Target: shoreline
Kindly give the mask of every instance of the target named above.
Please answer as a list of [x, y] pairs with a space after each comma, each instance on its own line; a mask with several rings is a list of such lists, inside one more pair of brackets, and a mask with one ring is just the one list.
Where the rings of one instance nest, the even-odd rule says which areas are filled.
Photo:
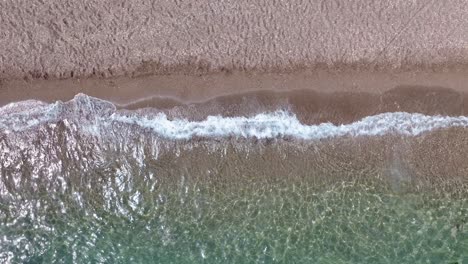
[[402, 71], [369, 71], [344, 68], [340, 70], [306, 70], [283, 73], [236, 72], [228, 73], [215, 73], [196, 75], [180, 74], [110, 77], [112, 78], [85, 78], [20, 80], [16, 79], [4, 80], [0, 85], [0, 107], [12, 102], [33, 99], [48, 102], [71, 100], [76, 94], [81, 93], [112, 102], [120, 109], [134, 110], [147, 107], [159, 108], [173, 116], [186, 117], [199, 121], [210, 115], [237, 116], [258, 114], [263, 111], [274, 111], [280, 108], [288, 108], [297, 115], [300, 121], [306, 124], [329, 122], [336, 124], [354, 122], [364, 117], [381, 113], [397, 111], [430, 115], [462, 116], [468, 113], [468, 70], [460, 69], [449, 71], [424, 70]]
[[170, 98], [185, 103], [199, 103], [218, 97], [249, 92], [270, 91], [275, 91], [279, 92], [301, 90], [327, 93], [344, 92], [381, 94], [400, 86], [441, 87], [463, 93], [468, 91], [468, 68], [458, 68], [450, 71], [413, 69], [406, 71], [391, 70], [379, 71], [344, 68], [340, 70], [317, 69], [313, 70], [301, 70], [289, 72], [220, 72], [194, 75], [190, 74], [145, 75], [135, 77], [127, 75], [105, 78], [93, 77], [87, 78], [45, 79], [1, 79], [0, 84], [0, 107], [12, 102], [33, 99], [49, 102], [60, 100], [64, 101], [72, 99], [74, 95], [81, 93], [107, 100], [119, 105], [131, 104], [152, 97]]
[[26, 2], [9, 1], [0, 3], [1, 16], [0, 33], [0, 106], [20, 100], [35, 99], [49, 102], [57, 100], [67, 101], [80, 92], [121, 105], [130, 104], [153, 97], [169, 98], [184, 103], [204, 102], [214, 98], [256, 91], [313, 91], [319, 93], [331, 93], [341, 92], [382, 94], [398, 87], [441, 87], [463, 93], [468, 92], [468, 36], [464, 29], [468, 27], [465, 17], [468, 6], [462, 2], [456, 3], [405, 1], [390, 4], [385, 1], [339, 3], [313, 0], [309, 2], [228, 1], [216, 3], [204, 0], [195, 2], [166, 1], [154, 3], [138, 0], [122, 3], [113, 1], [87, 2], [45, 0], [37, 4]]
[[434, 262], [461, 263], [468, 258], [468, 0], [450, 1], [362, 1], [193, 0], [131, 1], [0, 0], [0, 177], [0, 263], [114, 262], [160, 263], [407, 263]]

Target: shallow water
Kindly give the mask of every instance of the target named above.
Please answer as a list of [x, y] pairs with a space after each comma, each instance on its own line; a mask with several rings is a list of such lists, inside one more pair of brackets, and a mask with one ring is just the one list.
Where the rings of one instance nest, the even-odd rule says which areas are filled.
[[429, 116], [412, 113], [385, 113], [343, 125], [326, 124], [306, 125], [285, 109], [243, 117], [212, 116], [202, 120], [193, 120], [189, 117], [172, 118], [168, 113], [155, 109], [117, 110], [111, 103], [82, 95], [68, 102], [49, 104], [33, 101], [11, 104], [0, 109], [0, 166], [1, 170], [0, 195], [0, 261], [9, 263], [317, 263], [468, 263], [468, 134], [466, 117]]

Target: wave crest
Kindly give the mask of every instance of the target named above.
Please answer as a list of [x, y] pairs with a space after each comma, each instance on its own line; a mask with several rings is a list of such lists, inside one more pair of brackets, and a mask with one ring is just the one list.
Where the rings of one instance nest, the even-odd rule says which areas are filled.
[[378, 136], [393, 133], [409, 136], [416, 136], [437, 129], [452, 127], [468, 127], [468, 117], [431, 116], [415, 113], [397, 112], [380, 114], [366, 117], [358, 121], [348, 124], [337, 125], [330, 123], [311, 125], [302, 124], [294, 113], [282, 110], [254, 115], [249, 117], [243, 116], [235, 117], [209, 116], [203, 121], [191, 121], [187, 119], [171, 119], [164, 113], [156, 109], [144, 113], [139, 111], [119, 111], [112, 103], [82, 94], [78, 94], [75, 98], [67, 102], [57, 102], [49, 104], [31, 100], [12, 104], [0, 108], [0, 129], [8, 131], [22, 131], [46, 124], [65, 120], [79, 124], [82, 130], [86, 132], [101, 134], [115, 125], [124, 125], [137, 126], [167, 139], [180, 140], [186, 140], [197, 137], [208, 138], [222, 138], [226, 137], [267, 139], [287, 137], [308, 140], [314, 140], [344, 136]]

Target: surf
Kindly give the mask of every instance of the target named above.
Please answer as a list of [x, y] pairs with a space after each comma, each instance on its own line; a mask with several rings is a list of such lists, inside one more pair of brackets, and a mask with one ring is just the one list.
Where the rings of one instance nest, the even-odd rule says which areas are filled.
[[248, 116], [241, 116], [229, 117], [218, 115], [209, 115], [203, 120], [190, 120], [190, 117], [180, 118], [170, 118], [168, 114], [155, 108], [144, 111], [132, 110], [117, 110], [116, 106], [110, 102], [82, 94], [78, 94], [72, 100], [65, 102], [58, 101], [50, 104], [32, 100], [13, 103], [0, 108], [0, 129], [7, 133], [29, 130], [42, 125], [64, 121], [78, 123], [82, 131], [97, 134], [105, 134], [105, 131], [117, 125], [134, 126], [169, 140], [189, 140], [195, 138], [227, 138], [260, 139], [290, 138], [304, 140], [317, 140], [347, 136], [357, 137], [364, 136], [381, 136], [391, 134], [406, 136], [417, 136], [434, 130], [455, 127], [468, 128], [468, 116], [443, 116], [439, 115], [431, 116], [418, 113], [398, 112], [382, 113], [365, 117], [358, 121], [347, 124], [334, 124], [330, 122], [309, 125], [301, 123], [295, 113], [282, 109], [271, 112], [266, 112]]

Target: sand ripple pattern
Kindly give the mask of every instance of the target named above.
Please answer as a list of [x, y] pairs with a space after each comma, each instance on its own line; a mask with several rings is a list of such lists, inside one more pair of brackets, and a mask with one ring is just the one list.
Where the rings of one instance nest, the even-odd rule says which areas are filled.
[[399, 66], [452, 63], [466, 63], [468, 36], [466, 32], [468, 5], [466, 0], [446, 2], [442, 1], [342, 1], [310, 0], [288, 1], [267, 0], [251, 1], [247, 0], [209, 1], [151, 1], [141, 0], [129, 1], [99, 0], [85, 1], [61, 1], [47, 0], [36, 2], [25, 0], [7, 0], [0, 2], [0, 77], [8, 76], [42, 78], [99, 75], [107, 76], [128, 73], [150, 73], [182, 71], [211, 71], [241, 69], [278, 69], [282, 70], [320, 64], [333, 65], [339, 63]]

